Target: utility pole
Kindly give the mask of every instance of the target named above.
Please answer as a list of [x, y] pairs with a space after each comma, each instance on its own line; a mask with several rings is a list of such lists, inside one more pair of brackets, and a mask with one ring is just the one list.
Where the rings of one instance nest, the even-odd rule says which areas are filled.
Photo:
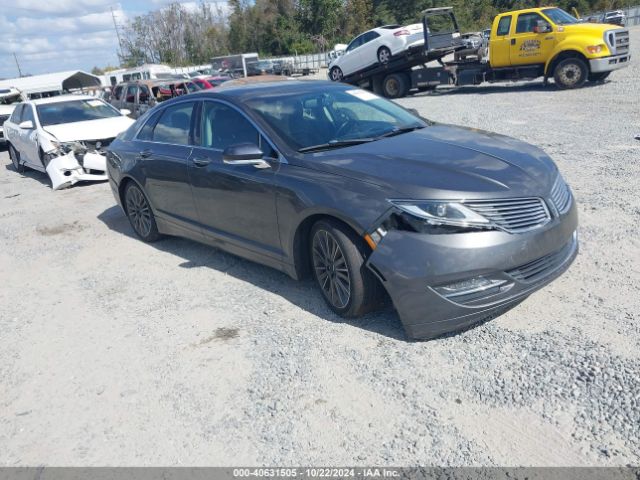
[[14, 51], [13, 54], [18, 70], [20, 79], [22, 76], [22, 74], [18, 60], [16, 55]]
[[118, 28], [114, 11], [112, 6], [110, 6], [110, 10], [111, 10], [114, 27], [118, 41], [119, 49], [119, 57], [120, 63], [122, 63], [123, 57], [122, 47], [122, 43], [120, 35]]

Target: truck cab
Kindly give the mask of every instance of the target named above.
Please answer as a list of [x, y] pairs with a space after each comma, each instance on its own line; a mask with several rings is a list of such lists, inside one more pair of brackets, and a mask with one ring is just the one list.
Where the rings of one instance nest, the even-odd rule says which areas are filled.
[[504, 69], [527, 68], [534, 73], [529, 76], [553, 77], [559, 88], [575, 88], [581, 86], [586, 80], [595, 81], [604, 79], [613, 70], [627, 66], [630, 60], [629, 47], [629, 33], [627, 29], [611, 25], [586, 23], [582, 23], [566, 12], [556, 7], [545, 7], [506, 12], [495, 17], [492, 27], [489, 44], [489, 65], [494, 70]]

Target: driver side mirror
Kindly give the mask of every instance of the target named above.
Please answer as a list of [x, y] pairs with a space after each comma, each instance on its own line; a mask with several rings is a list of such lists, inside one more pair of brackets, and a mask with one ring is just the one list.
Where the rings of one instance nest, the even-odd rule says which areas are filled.
[[251, 143], [241, 143], [243, 144], [229, 145], [223, 152], [223, 163], [230, 165], [252, 165], [257, 168], [261, 169], [270, 167], [270, 164], [263, 159], [264, 155], [263, 151], [255, 144]]
[[550, 24], [542, 20], [538, 20], [536, 26], [534, 26], [533, 31], [535, 33], [547, 33], [552, 31], [552, 29]]
[[29, 120], [27, 120], [22, 122], [17, 126], [21, 129], [30, 130], [34, 129], [34, 126], [33, 121]]

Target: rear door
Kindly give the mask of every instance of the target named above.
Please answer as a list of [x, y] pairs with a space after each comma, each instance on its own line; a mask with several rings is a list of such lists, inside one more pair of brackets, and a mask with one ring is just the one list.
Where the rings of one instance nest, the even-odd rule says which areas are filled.
[[[544, 64], [551, 54], [555, 45], [555, 34], [551, 25], [543, 16], [536, 12], [530, 12], [528, 13], [522, 13], [518, 15], [514, 33], [510, 41], [510, 61], [512, 66], [539, 64]], [[551, 31], [544, 33], [537, 33], [536, 30], [542, 25], [550, 27]]]
[[[217, 101], [204, 101], [201, 118], [201, 146], [194, 148], [189, 167], [192, 188], [200, 220], [205, 234], [220, 241], [229, 242], [246, 250], [276, 259], [281, 257], [281, 251], [276, 210], [274, 176], [279, 163], [275, 158], [277, 154], [244, 114], [229, 104]], [[251, 165], [231, 165], [223, 162], [223, 152], [226, 147], [243, 143], [250, 143], [260, 146], [272, 168], [259, 169]]]
[[200, 234], [197, 215], [189, 181], [187, 164], [193, 145], [193, 124], [197, 102], [193, 101], [184, 101], [168, 106], [152, 115], [139, 133], [135, 141], [135, 147], [138, 151], [137, 159], [144, 181], [144, 189], [157, 215], [177, 229], [185, 230], [190, 233]]
[[504, 15], [498, 20], [496, 30], [491, 32], [489, 43], [489, 63], [493, 68], [497, 68], [510, 66], [511, 62], [510, 57], [511, 43], [511, 28], [513, 19], [512, 15]]

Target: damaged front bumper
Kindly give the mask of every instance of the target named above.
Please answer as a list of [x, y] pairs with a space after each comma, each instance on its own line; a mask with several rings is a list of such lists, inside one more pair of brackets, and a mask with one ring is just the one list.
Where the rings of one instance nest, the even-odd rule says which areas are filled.
[[80, 181], [102, 181], [107, 180], [106, 169], [106, 156], [93, 152], [87, 152], [82, 155], [79, 161], [76, 152], [72, 151], [63, 155], [51, 158], [46, 168], [46, 172], [51, 180], [53, 190], [58, 190], [70, 187]]
[[559, 218], [555, 218], [545, 227], [518, 235], [495, 231], [446, 235], [428, 235], [398, 231], [389, 231], [368, 259], [367, 265], [379, 278], [392, 300], [408, 336], [415, 339], [430, 339], [454, 332], [501, 314], [558, 277], [570, 266], [578, 253], [577, 210], [574, 202], [571, 209]]

